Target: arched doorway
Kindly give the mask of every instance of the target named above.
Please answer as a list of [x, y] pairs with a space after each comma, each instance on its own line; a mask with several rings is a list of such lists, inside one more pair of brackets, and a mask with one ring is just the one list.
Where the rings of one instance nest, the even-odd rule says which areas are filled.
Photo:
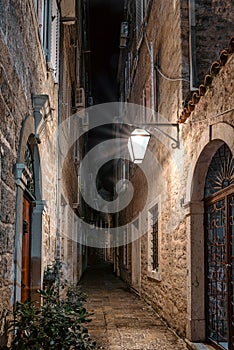
[[34, 134], [30, 132], [33, 119], [29, 116], [24, 125], [21, 138], [21, 145], [18, 160], [15, 167], [15, 179], [17, 187], [16, 210], [15, 255], [14, 305], [18, 301], [24, 301], [28, 299], [40, 301], [40, 296], [36, 291], [42, 287], [42, 234], [43, 214], [46, 204], [42, 199], [42, 187], [41, 174], [40, 157], [37, 143], [35, 141]]
[[204, 221], [205, 229], [205, 298], [206, 320], [206, 334], [207, 340], [218, 349], [223, 349], [234, 350], [234, 159], [228, 146], [224, 143], [215, 153], [210, 163], [206, 177], [204, 195], [205, 207], [204, 205], [205, 213]]
[[23, 195], [23, 214], [22, 221], [23, 219], [22, 246], [22, 253], [21, 276], [21, 301], [23, 302], [26, 300], [31, 298], [31, 250], [32, 240], [31, 236], [32, 232], [32, 214], [33, 202], [35, 202], [35, 181], [34, 170], [33, 149], [28, 141], [26, 145], [24, 159], [25, 170], [26, 184]]

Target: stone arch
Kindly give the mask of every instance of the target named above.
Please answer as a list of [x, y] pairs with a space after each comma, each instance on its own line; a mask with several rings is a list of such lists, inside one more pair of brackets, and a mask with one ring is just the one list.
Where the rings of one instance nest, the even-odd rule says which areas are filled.
[[234, 128], [228, 124], [224, 123], [217, 123], [204, 132], [200, 138], [200, 142], [197, 146], [196, 153], [192, 160], [188, 178], [186, 198], [188, 205], [187, 221], [188, 239], [188, 309], [187, 332], [187, 338], [192, 341], [205, 341], [206, 335], [205, 312], [205, 275], [204, 239], [204, 191], [206, 176], [211, 160], [218, 149], [223, 143], [227, 144], [234, 155]]
[[[216, 151], [222, 144], [224, 141], [228, 146], [233, 154], [234, 152], [234, 128], [230, 125], [226, 123], [218, 123], [210, 126], [210, 130], [205, 130], [201, 136], [200, 141], [197, 146], [196, 151], [191, 162], [190, 170], [188, 176], [187, 186], [186, 193], [186, 202], [197, 200], [202, 197], [203, 200], [203, 191], [204, 187], [201, 186], [201, 181], [205, 182], [204, 175], [204, 171], [207, 171], [208, 165]], [[199, 193], [195, 193], [198, 188], [200, 189]]]
[[24, 157], [26, 146], [27, 143], [31, 135], [31, 139], [32, 139], [32, 135], [34, 135], [35, 131], [34, 124], [34, 120], [33, 116], [29, 115], [27, 115], [22, 125], [20, 136], [20, 141], [18, 155], [17, 159], [17, 163], [24, 163]]
[[31, 223], [31, 229], [32, 233], [31, 238], [31, 281], [30, 285], [31, 289], [31, 298], [34, 300], [40, 300], [39, 296], [36, 292], [36, 290], [40, 289], [42, 285], [42, 274], [41, 270], [42, 254], [42, 214], [44, 209], [45, 203], [42, 199], [42, 183], [40, 157], [37, 141], [35, 137], [35, 124], [34, 117], [30, 115], [27, 115], [22, 125], [17, 160], [15, 167], [15, 181], [17, 186], [16, 203], [16, 213], [15, 236], [15, 261], [14, 294], [13, 303], [21, 299], [21, 277], [22, 255], [22, 246], [23, 224], [22, 216], [23, 210], [23, 203], [26, 186], [25, 179], [27, 175], [24, 162], [26, 146], [28, 143], [33, 152], [35, 181], [35, 197], [31, 199], [32, 206]]

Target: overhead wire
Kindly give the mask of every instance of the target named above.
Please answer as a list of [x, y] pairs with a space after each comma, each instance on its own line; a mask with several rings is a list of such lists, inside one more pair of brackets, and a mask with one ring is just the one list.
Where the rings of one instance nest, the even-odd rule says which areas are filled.
[[172, 82], [180, 81], [184, 81], [188, 83], [190, 83], [190, 80], [188, 80], [184, 78], [171, 78], [162, 73], [158, 66], [156, 65], [154, 65], [154, 67], [163, 78], [169, 81], [174, 81]]
[[[209, 121], [213, 119], [217, 118], [230, 112], [234, 111], [234, 107], [231, 108], [226, 110], [220, 113], [213, 116], [206, 118], [208, 119], [203, 119], [195, 121], [190, 120], [189, 118], [187, 119], [189, 123], [183, 123], [183, 125], [187, 126], [199, 123], [206, 121]], [[219, 121], [216, 122], [219, 123]]]

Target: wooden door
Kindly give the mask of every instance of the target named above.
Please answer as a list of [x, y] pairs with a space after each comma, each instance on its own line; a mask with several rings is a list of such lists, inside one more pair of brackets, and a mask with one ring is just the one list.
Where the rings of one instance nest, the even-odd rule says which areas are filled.
[[31, 205], [30, 201], [26, 198], [24, 196], [23, 205], [23, 224], [22, 245], [22, 259], [21, 280], [21, 301], [23, 302], [28, 299], [30, 298], [30, 271], [31, 249]]

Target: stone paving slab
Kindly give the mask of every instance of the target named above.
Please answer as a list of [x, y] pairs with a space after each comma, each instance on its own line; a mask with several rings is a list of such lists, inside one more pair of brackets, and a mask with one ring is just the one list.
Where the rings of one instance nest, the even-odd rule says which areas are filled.
[[94, 266], [88, 268], [81, 281], [82, 290], [86, 292], [89, 297], [86, 305], [88, 312], [93, 312], [92, 321], [88, 326], [89, 332], [91, 336], [97, 343], [98, 349], [109, 350], [184, 350], [188, 349], [185, 342], [174, 334], [162, 321], [147, 304], [136, 295], [130, 292], [125, 283], [115, 276], [112, 272], [111, 265], [106, 263]]

